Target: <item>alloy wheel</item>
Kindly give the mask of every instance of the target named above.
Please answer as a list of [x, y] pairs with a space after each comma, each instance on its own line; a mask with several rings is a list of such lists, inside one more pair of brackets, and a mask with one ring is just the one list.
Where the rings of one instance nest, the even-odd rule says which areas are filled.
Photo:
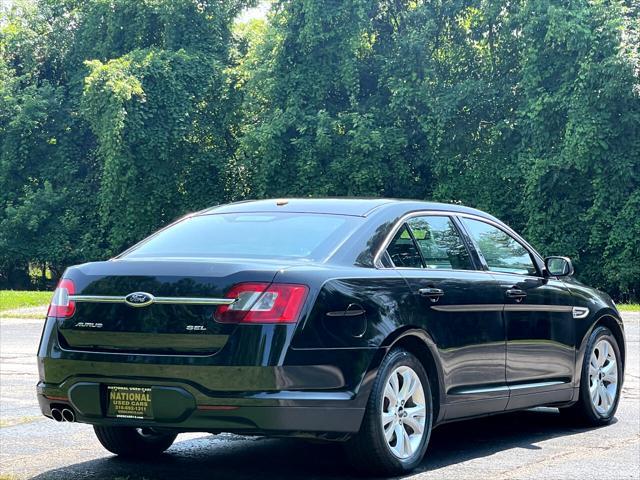
[[381, 420], [386, 442], [390, 450], [396, 458], [405, 459], [411, 457], [418, 449], [425, 433], [426, 415], [426, 407], [424, 391], [421, 380], [415, 371], [407, 366], [400, 366], [393, 371], [387, 380], [383, 395]]
[[603, 416], [607, 415], [613, 407], [618, 393], [618, 379], [617, 360], [614, 348], [608, 340], [602, 339], [596, 343], [591, 353], [589, 367], [589, 390], [592, 403], [597, 413]]

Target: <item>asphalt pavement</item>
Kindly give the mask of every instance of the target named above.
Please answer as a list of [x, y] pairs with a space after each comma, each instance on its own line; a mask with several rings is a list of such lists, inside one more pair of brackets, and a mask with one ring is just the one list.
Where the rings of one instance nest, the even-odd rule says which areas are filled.
[[[227, 434], [182, 434], [164, 456], [151, 462], [138, 462], [119, 459], [103, 449], [94, 436], [90, 425], [58, 423], [41, 417], [35, 396], [37, 373], [35, 355], [43, 322], [39, 320], [0, 319], [0, 480], [30, 478], [42, 480], [117, 479], [121, 480], [166, 479], [186, 480], [207, 478], [218, 479], [311, 479], [350, 478], [351, 470], [338, 446], [312, 443], [299, 440], [253, 438]], [[578, 429], [565, 422], [554, 409], [539, 409], [444, 425], [435, 430], [426, 456], [419, 468], [408, 479], [599, 479], [640, 479], [640, 313], [625, 313], [628, 356], [622, 399], [614, 423], [606, 428]]]

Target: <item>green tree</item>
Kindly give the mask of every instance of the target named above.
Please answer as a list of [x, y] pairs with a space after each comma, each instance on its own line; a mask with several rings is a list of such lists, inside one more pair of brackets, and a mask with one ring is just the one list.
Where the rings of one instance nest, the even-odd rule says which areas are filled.
[[77, 113], [78, 99], [72, 96], [63, 65], [71, 34], [47, 3], [37, 5], [27, 2], [16, 2], [0, 30], [0, 91], [0, 262], [1, 276], [7, 277], [16, 286], [26, 286], [29, 264], [51, 269], [58, 276], [65, 266], [99, 254], [95, 239], [96, 216], [92, 199], [96, 193], [94, 168], [95, 156], [91, 154], [92, 137]]
[[621, 1], [437, 1], [330, 1], [285, 0], [276, 3], [265, 31], [258, 35], [241, 63], [245, 116], [238, 154], [248, 178], [250, 196], [315, 195], [377, 195], [424, 198], [466, 203], [492, 212], [526, 234], [546, 254], [568, 254], [575, 258], [580, 278], [620, 295], [640, 293], [640, 233], [637, 222], [640, 111], [638, 80], [638, 8]]
[[[97, 153], [102, 163], [101, 184], [98, 200], [101, 226], [105, 230], [110, 253], [119, 251], [185, 212], [225, 201], [227, 197], [225, 172], [235, 149], [235, 140], [232, 134], [234, 91], [228, 71], [232, 60], [232, 23], [244, 2], [197, 3], [186, 1], [142, 2], [121, 1], [122, 9], [116, 15], [103, 11], [111, 7], [110, 2], [97, 2], [78, 36], [92, 45], [96, 37], [105, 40], [94, 47], [96, 59], [85, 63], [90, 69], [85, 81], [82, 104], [84, 116], [89, 122], [98, 142]], [[137, 27], [128, 34], [120, 34], [118, 27], [131, 22]], [[101, 60], [103, 50], [125, 53], [109, 60]]]
[[234, 41], [231, 32], [234, 16], [251, 1], [195, 2], [188, 0], [45, 0], [33, 1], [17, 0], [3, 15], [0, 32], [0, 281], [24, 284], [30, 265], [46, 266], [59, 275], [66, 265], [107, 256], [143, 237], [167, 221], [188, 211], [222, 201], [226, 198], [221, 174], [235, 149], [230, 123], [235, 119], [234, 99], [237, 95], [226, 72], [231, 65]]
[[251, 194], [259, 197], [279, 195], [381, 195], [422, 196], [429, 191], [420, 178], [420, 158], [428, 157], [414, 125], [407, 125], [388, 110], [393, 94], [388, 84], [390, 45], [386, 40], [394, 36], [396, 3], [406, 10], [408, 2], [375, 2], [370, 0], [343, 2], [325, 1], [278, 2], [272, 11], [269, 28], [252, 47], [241, 67], [250, 69], [245, 87], [243, 109], [245, 119], [238, 156], [250, 178]]
[[576, 262], [580, 277], [615, 293], [640, 294], [640, 230], [632, 215], [640, 186], [640, 102], [637, 73], [632, 66], [638, 55], [625, 47], [625, 37], [630, 31], [623, 2], [571, 2], [559, 5], [555, 2], [540, 1], [524, 9], [523, 34], [525, 42], [522, 70], [523, 97], [519, 109], [519, 125], [522, 141], [517, 148], [525, 182], [523, 205], [527, 233], [546, 253], [571, 255]]

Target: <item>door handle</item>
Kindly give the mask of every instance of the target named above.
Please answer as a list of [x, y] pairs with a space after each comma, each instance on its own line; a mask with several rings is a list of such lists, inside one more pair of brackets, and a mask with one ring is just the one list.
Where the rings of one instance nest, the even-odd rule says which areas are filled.
[[522, 301], [525, 297], [526, 299], [527, 293], [521, 289], [513, 288], [511, 289], [506, 290], [505, 295], [508, 298], [514, 299], [517, 301]]
[[444, 290], [437, 288], [430, 287], [428, 288], [422, 288], [417, 291], [421, 296], [428, 297], [430, 301], [434, 303], [438, 301], [440, 297], [444, 296]]

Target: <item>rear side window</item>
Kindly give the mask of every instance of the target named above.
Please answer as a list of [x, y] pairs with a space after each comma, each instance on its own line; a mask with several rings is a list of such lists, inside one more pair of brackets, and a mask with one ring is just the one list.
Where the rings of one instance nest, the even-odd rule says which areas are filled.
[[398, 231], [389, 245], [387, 251], [393, 263], [397, 267], [422, 268], [423, 266], [421, 256], [406, 225], [403, 225]]
[[387, 252], [396, 267], [424, 268], [433, 269], [459, 269], [470, 270], [474, 268], [467, 249], [457, 229], [449, 217], [445, 216], [425, 216], [411, 218], [400, 228], [387, 248]]
[[526, 275], [537, 275], [537, 270], [528, 251], [519, 242], [502, 230], [487, 223], [463, 217], [463, 221], [469, 234], [476, 244], [481, 254], [484, 258], [488, 266], [490, 271]]
[[412, 232], [423, 258], [426, 268], [437, 269], [452, 269], [469, 270], [474, 269], [469, 253], [457, 229], [449, 217], [445, 216], [424, 216], [412, 218], [407, 222]]
[[202, 215], [188, 218], [164, 230], [144, 241], [127, 253], [123, 258], [166, 257], [229, 257], [252, 258], [296, 258], [314, 260], [324, 259], [347, 236], [361, 224], [363, 218], [337, 215], [281, 213], [243, 213], [241, 214], [224, 214]]

